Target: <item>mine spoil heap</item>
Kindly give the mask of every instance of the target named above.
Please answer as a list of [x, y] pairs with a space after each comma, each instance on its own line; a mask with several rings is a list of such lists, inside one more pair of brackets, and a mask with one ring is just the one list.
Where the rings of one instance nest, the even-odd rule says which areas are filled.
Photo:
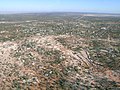
[[[79, 37], [72, 36], [66, 35], [53, 36], [51, 35], [49, 36], [35, 36], [26, 38], [21, 41], [13, 42], [8, 42], [0, 43], [0, 90], [10, 90], [10, 89], [14, 90], [18, 89], [23, 90], [85, 90], [92, 89], [90, 90], [107, 89], [118, 90], [120, 87], [120, 76], [119, 72], [115, 71], [112, 70], [107, 67], [104, 67], [102, 63], [91, 60], [91, 58], [89, 54], [89, 50], [86, 48], [90, 46], [86, 43], [84, 42], [87, 40]], [[81, 47], [77, 50], [76, 47]]]

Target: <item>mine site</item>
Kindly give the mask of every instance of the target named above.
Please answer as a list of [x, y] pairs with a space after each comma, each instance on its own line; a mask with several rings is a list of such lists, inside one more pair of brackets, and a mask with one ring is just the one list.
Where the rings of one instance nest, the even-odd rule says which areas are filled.
[[1, 14], [0, 17], [0, 90], [120, 90], [120, 16], [99, 14], [93, 14], [71, 13], [30, 13], [28, 14]]

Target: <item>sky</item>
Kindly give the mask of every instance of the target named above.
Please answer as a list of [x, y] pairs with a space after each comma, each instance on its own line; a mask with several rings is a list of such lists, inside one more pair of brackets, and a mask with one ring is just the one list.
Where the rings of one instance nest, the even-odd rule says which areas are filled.
[[120, 13], [120, 0], [0, 0], [0, 13], [19, 13], [36, 12], [88, 12], [105, 13]]

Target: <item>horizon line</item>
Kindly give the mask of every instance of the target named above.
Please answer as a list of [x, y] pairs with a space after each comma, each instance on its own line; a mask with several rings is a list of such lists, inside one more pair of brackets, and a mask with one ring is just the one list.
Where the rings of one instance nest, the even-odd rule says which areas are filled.
[[107, 14], [120, 15], [120, 13], [110, 12], [96, 12], [92, 11], [94, 12], [91, 11], [87, 11], [89, 12], [85, 11], [87, 12], [79, 11], [37, 11], [33, 12], [35, 11], [31, 12], [33, 11], [28, 12], [30, 11], [23, 12], [9, 11], [0, 11], [0, 14], [32, 14], [37, 13], [35, 14], [44, 13], [75, 13], [88, 14]]

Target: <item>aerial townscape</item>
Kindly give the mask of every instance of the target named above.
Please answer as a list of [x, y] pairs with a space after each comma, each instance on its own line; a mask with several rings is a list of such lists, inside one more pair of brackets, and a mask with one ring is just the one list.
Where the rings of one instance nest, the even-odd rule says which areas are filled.
[[0, 90], [120, 90], [120, 0], [1, 0], [0, 3]]
[[0, 90], [120, 90], [120, 16], [111, 14], [101, 14], [91, 13], [93, 14], [85, 13], [27, 13], [25, 14], [1, 14], [0, 17]]

